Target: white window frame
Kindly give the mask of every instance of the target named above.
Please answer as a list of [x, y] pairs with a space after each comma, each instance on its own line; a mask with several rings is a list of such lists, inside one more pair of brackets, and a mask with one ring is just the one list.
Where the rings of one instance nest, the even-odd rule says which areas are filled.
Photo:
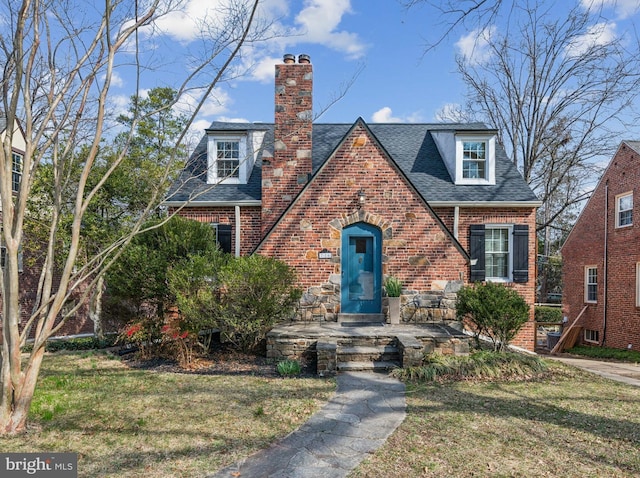
[[[248, 167], [247, 140], [246, 135], [217, 135], [209, 137], [208, 148], [208, 167], [207, 182], [211, 184], [217, 183], [226, 184], [246, 184], [248, 179]], [[217, 160], [218, 143], [223, 142], [238, 142], [238, 177], [227, 177], [218, 175]]]
[[585, 342], [590, 343], [598, 344], [599, 342], [599, 331], [597, 330], [590, 329], [586, 329], [585, 328], [583, 337]]
[[[485, 226], [485, 276], [487, 281], [496, 282], [513, 282], [513, 225], [507, 224], [490, 224]], [[490, 235], [490, 231], [499, 229], [507, 231], [507, 244], [508, 250], [506, 251], [507, 257], [507, 275], [503, 277], [495, 276], [491, 276], [489, 273], [489, 264], [488, 257], [492, 252], [489, 251], [487, 239]]]
[[[597, 303], [598, 289], [598, 270], [597, 266], [593, 265], [589, 265], [584, 267], [584, 303]], [[589, 286], [595, 286], [595, 299], [589, 299]], [[591, 270], [595, 270], [595, 283], [590, 281], [591, 276], [590, 273]]]
[[[495, 152], [496, 148], [495, 143], [495, 136], [481, 135], [463, 135], [456, 135], [456, 161], [455, 184], [483, 185], [495, 185]], [[464, 178], [464, 145], [471, 142], [480, 143], [485, 143], [485, 178]]]
[[[616, 218], [616, 228], [628, 227], [633, 225], [633, 191], [631, 191], [615, 196]], [[631, 214], [630, 221], [627, 223], [622, 224], [621, 217], [622, 213], [625, 213], [628, 212]], [[630, 207], [622, 209], [622, 201], [630, 197], [631, 203]]]
[[[24, 155], [16, 151], [12, 151], [12, 181], [11, 183], [13, 192], [18, 192], [23, 173], [23, 169]], [[14, 179], [17, 175], [18, 179], [16, 182]], [[19, 162], [15, 158], [20, 158]], [[20, 167], [15, 167], [18, 163]]]
[[635, 299], [635, 303], [636, 307], [640, 307], [640, 262], [636, 262], [636, 284]]

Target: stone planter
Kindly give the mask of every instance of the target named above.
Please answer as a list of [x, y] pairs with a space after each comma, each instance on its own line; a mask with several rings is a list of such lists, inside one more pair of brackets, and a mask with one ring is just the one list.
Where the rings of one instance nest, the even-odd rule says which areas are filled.
[[389, 323], [393, 325], [400, 324], [400, 313], [401, 297], [388, 297]]

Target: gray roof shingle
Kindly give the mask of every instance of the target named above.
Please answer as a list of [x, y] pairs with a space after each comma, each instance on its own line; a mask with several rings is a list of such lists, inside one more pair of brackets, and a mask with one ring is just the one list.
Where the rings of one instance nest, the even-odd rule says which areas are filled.
[[[499, 144], [496, 149], [496, 185], [455, 185], [448, 171], [430, 132], [434, 130], [449, 131], [486, 131], [488, 127], [479, 123], [451, 124], [391, 124], [375, 123], [366, 125], [381, 145], [428, 203], [478, 203], [485, 202], [516, 203], [520, 202], [537, 203], [538, 199], [525, 182], [515, 166], [509, 159]], [[261, 156], [257, 161], [247, 185], [218, 185], [214, 187], [206, 184], [206, 152], [207, 140], [205, 135], [194, 152], [180, 179], [174, 186], [167, 201], [184, 202], [191, 198], [198, 203], [205, 202], [236, 202], [259, 201], [261, 197]], [[312, 126], [312, 165], [314, 175], [330, 156], [354, 124], [335, 124], [319, 123]], [[268, 154], [272, 156], [273, 124], [261, 123], [228, 123], [214, 122], [207, 131], [239, 131], [261, 130], [266, 131], [265, 142]]]

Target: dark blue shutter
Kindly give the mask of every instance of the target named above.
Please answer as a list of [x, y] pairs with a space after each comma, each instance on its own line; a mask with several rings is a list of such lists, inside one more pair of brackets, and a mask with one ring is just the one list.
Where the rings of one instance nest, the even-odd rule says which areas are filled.
[[484, 281], [486, 273], [485, 268], [485, 225], [470, 225], [470, 233], [469, 248], [471, 264], [470, 269], [470, 282]]
[[232, 225], [220, 224], [217, 227], [217, 241], [220, 248], [223, 252], [230, 253], [232, 252]]
[[514, 225], [513, 230], [513, 282], [520, 283], [528, 282], [529, 278], [528, 271], [529, 256], [528, 253], [528, 241], [529, 229], [528, 225]]

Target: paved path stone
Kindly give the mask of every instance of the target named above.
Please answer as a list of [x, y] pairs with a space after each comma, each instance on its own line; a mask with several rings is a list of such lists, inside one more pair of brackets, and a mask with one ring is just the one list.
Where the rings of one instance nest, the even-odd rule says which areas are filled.
[[358, 465], [366, 456], [382, 446], [390, 434], [402, 423], [406, 414], [405, 389], [404, 384], [386, 375], [363, 372], [345, 372], [337, 375], [337, 390], [332, 399], [297, 430], [270, 447], [221, 470], [208, 478], [244, 477], [248, 478], [341, 478]]
[[545, 356], [547, 358], [565, 363], [599, 375], [609, 379], [625, 383], [629, 385], [640, 386], [640, 365], [635, 363], [627, 363], [607, 361], [601, 361], [577, 356], [563, 355]]

